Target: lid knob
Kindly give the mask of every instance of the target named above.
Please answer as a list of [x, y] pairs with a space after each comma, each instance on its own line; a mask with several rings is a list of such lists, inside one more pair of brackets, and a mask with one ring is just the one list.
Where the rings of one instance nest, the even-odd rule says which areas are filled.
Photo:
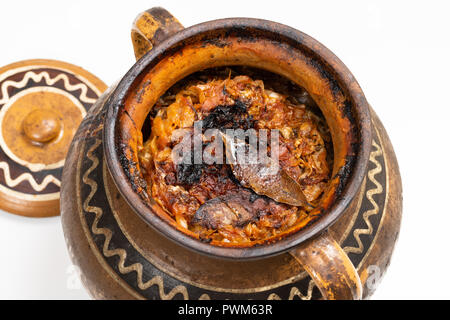
[[52, 111], [44, 109], [36, 109], [28, 114], [23, 121], [23, 129], [26, 135], [31, 141], [39, 143], [43, 143], [48, 142], [58, 136], [62, 128], [61, 126], [61, 122], [57, 114]]

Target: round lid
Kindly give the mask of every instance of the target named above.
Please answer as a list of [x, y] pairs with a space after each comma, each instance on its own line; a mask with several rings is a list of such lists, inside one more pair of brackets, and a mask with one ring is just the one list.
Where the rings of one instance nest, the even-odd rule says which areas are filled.
[[73, 137], [84, 116], [107, 87], [102, 81], [82, 68], [63, 62], [51, 60], [27, 60], [0, 68], [0, 209], [13, 213], [33, 217], [43, 217], [59, 215], [59, 205], [61, 178], [66, 155]]

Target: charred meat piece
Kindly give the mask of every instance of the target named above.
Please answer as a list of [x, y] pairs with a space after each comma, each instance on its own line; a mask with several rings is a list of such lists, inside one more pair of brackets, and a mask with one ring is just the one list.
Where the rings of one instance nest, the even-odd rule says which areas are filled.
[[214, 108], [202, 121], [203, 129], [219, 128], [246, 129], [253, 128], [255, 122], [252, 117], [248, 115], [248, 108], [246, 104], [239, 100], [237, 100], [234, 105], [228, 106], [221, 105]]
[[267, 200], [258, 197], [256, 201], [254, 197], [251, 193], [241, 190], [241, 193], [230, 193], [226, 195], [217, 197], [210, 200], [203, 204], [197, 211], [192, 219], [191, 223], [196, 224], [209, 229], [220, 229], [226, 226], [240, 227], [244, 226], [250, 222], [256, 220], [261, 214], [265, 214], [265, 209], [267, 206]]

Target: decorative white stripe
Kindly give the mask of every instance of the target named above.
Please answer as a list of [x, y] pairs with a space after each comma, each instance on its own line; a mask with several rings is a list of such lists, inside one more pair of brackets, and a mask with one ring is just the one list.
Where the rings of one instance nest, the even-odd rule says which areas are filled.
[[87, 95], [88, 87], [82, 83], [74, 85], [71, 85], [68, 77], [64, 74], [60, 74], [53, 79], [50, 76], [46, 71], [37, 74], [29, 70], [25, 75], [23, 79], [19, 82], [8, 80], [3, 83], [1, 90], [3, 98], [0, 100], [0, 104], [5, 104], [10, 98], [8, 92], [9, 87], [21, 88], [25, 87], [29, 80], [31, 79], [38, 84], [43, 79], [45, 79], [47, 85], [51, 86], [58, 82], [58, 81], [63, 80], [65, 89], [72, 92], [72, 91], [81, 90], [80, 100], [86, 103], [92, 104], [96, 102], [97, 98], [88, 98]]
[[[125, 249], [119, 248], [109, 248], [113, 233], [110, 229], [97, 226], [103, 214], [102, 208], [90, 205], [90, 202], [97, 191], [98, 186], [96, 181], [88, 177], [99, 165], [99, 160], [93, 153], [101, 144], [101, 140], [97, 139], [86, 154], [87, 157], [92, 163], [91, 167], [83, 174], [82, 181], [90, 187], [90, 193], [83, 203], [83, 209], [87, 212], [95, 214], [95, 217], [91, 229], [95, 235], [103, 235], [105, 239], [103, 245], [102, 252], [105, 257], [109, 257], [118, 256], [119, 260], [117, 266], [121, 274], [136, 273], [136, 278], [139, 289], [145, 290], [153, 286], [158, 288], [160, 300], [169, 300], [178, 294], [181, 294], [185, 300], [189, 299], [189, 295], [187, 289], [184, 285], [178, 285], [166, 294], [164, 289], [164, 281], [162, 277], [157, 275], [145, 282], [143, 278], [144, 272], [142, 263], [137, 263], [126, 265], [127, 253]], [[206, 299], [206, 295], [202, 295], [202, 299]]]
[[[310, 280], [307, 291], [305, 295], [296, 287], [295, 286], [291, 288], [290, 293], [288, 300], [292, 300], [297, 296], [302, 300], [310, 300], [312, 299], [312, 295], [315, 284], [313, 280]], [[273, 293], [268, 296], [267, 300], [281, 300], [280, 296], [274, 293]]]
[[90, 89], [94, 91], [98, 97], [102, 95], [102, 91], [100, 90], [92, 83], [89, 80], [78, 74], [75, 74], [73, 70], [69, 70], [69, 69], [42, 64], [43, 65], [33, 65], [21, 67], [19, 67], [15, 69], [8, 70], [1, 74], [0, 75], [0, 82], [9, 77], [20, 72], [33, 70], [38, 69], [49, 69], [62, 71], [68, 73], [72, 75], [79, 80], [87, 85]]
[[34, 190], [39, 192], [45, 189], [49, 183], [53, 183], [59, 187], [61, 186], [60, 180], [56, 178], [52, 175], [47, 175], [41, 183], [37, 183], [33, 176], [29, 173], [24, 173], [20, 175], [16, 178], [12, 179], [10, 174], [9, 165], [5, 162], [1, 161], [0, 164], [0, 169], [3, 169], [5, 181], [8, 186], [13, 188], [19, 184], [23, 181], [28, 181]]
[[379, 145], [373, 139], [372, 145], [376, 150], [371, 151], [369, 160], [374, 164], [375, 164], [375, 168], [369, 170], [368, 175], [369, 180], [376, 186], [366, 192], [366, 197], [372, 205], [372, 208], [368, 210], [363, 213], [363, 218], [366, 224], [367, 228], [363, 229], [364, 228], [356, 229], [354, 230], [353, 235], [358, 245], [357, 247], [348, 246], [342, 249], [347, 253], [352, 253], [361, 254], [364, 250], [364, 246], [361, 239], [360, 235], [371, 235], [374, 230], [373, 226], [369, 218], [374, 215], [378, 214], [380, 212], [379, 207], [377, 203], [373, 198], [374, 195], [381, 194], [383, 191], [383, 186], [376, 180], [375, 175], [381, 173], [383, 168], [380, 163], [376, 158], [381, 155], [383, 151]]
[[[28, 70], [21, 81], [14, 81], [10, 80], [3, 82], [1, 87], [2, 99], [0, 99], [0, 105], [7, 103], [11, 98], [8, 93], [8, 88], [13, 87], [19, 89], [25, 87], [31, 78], [36, 83], [42, 82], [43, 78], [48, 86], [52, 86], [59, 81], [62, 80], [66, 90], [71, 92], [81, 90], [79, 100], [86, 103], [93, 104], [95, 103], [97, 99], [87, 97], [88, 87], [86, 84], [82, 83], [72, 85], [67, 75], [65, 74], [60, 74], [52, 79], [48, 72], [45, 71], [38, 73]], [[39, 184], [30, 173], [24, 173], [20, 175], [15, 179], [11, 179], [9, 164], [3, 161], [0, 164], [0, 169], [3, 170], [5, 182], [8, 187], [13, 188], [24, 181], [28, 181], [30, 185], [35, 191], [39, 192], [43, 190], [51, 183], [52, 183], [59, 187], [61, 186], [61, 181], [52, 175], [47, 175], [41, 183]], [[79, 107], [83, 117], [85, 116], [85, 112], [84, 108], [80, 108], [81, 104], [76, 103], [77, 107]], [[35, 195], [33, 199], [42, 197], [46, 198], [46, 195]], [[64, 160], [57, 164], [59, 166], [64, 164]], [[95, 87], [94, 92], [99, 95], [98, 91]], [[48, 196], [55, 197], [54, 193]], [[19, 71], [22, 69], [20, 68], [14, 71]], [[8, 74], [13, 71], [12, 69]], [[13, 190], [7, 190], [13, 192]]]
[[55, 200], [59, 200], [60, 196], [60, 191], [56, 192], [43, 194], [32, 194], [15, 191], [6, 186], [7, 185], [0, 184], [0, 192], [11, 197], [11, 199], [15, 198], [17, 199], [36, 202], [41, 202]]

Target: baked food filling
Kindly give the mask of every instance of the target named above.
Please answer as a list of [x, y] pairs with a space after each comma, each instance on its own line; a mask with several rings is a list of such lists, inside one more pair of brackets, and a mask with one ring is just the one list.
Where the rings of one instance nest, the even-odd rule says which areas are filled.
[[[179, 226], [197, 234], [201, 240], [218, 245], [239, 245], [272, 238], [292, 228], [305, 226], [313, 219], [308, 214], [317, 204], [327, 185], [330, 175], [330, 152], [329, 147], [330, 135], [323, 117], [313, 112], [308, 104], [301, 103], [289, 96], [265, 87], [265, 82], [243, 75], [188, 83], [174, 94], [166, 93], [154, 107], [150, 117], [151, 132], [147, 141], [139, 148], [139, 165], [147, 184], [147, 193], [172, 216]], [[263, 168], [257, 163], [246, 164], [232, 163], [227, 155], [231, 147], [222, 138], [234, 130], [244, 134], [239, 141], [242, 145], [251, 145], [250, 136], [256, 137], [258, 151], [270, 157], [277, 146], [276, 161], [267, 162]], [[300, 189], [305, 201], [293, 206], [282, 193], [292, 191], [291, 187], [282, 188], [287, 179]], [[277, 167], [269, 180], [265, 169], [272, 165]], [[201, 148], [201, 152], [193, 151], [196, 146]], [[184, 152], [191, 147], [192, 152]], [[272, 141], [276, 137], [276, 146]]]

